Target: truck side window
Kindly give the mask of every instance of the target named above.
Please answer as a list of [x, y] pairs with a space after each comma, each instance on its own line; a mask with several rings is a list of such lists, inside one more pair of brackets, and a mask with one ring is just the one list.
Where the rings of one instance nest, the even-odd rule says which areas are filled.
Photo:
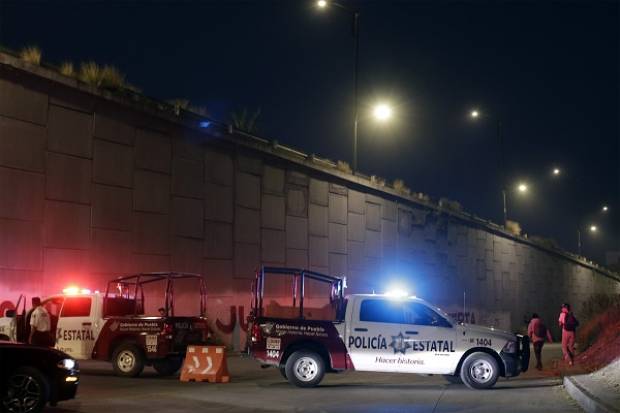
[[90, 315], [91, 305], [91, 297], [70, 297], [65, 299], [65, 302], [61, 312], [61, 317], [86, 317]]
[[369, 299], [362, 301], [360, 309], [360, 321], [403, 324], [403, 316], [402, 302], [395, 300], [373, 299]]
[[404, 306], [404, 323], [416, 325], [428, 326], [451, 327], [450, 323], [445, 320], [445, 319], [430, 308], [425, 305], [415, 302], [406, 302]]

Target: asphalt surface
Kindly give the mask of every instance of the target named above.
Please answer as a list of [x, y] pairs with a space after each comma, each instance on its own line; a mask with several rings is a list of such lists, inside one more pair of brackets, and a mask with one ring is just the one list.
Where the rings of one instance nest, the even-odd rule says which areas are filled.
[[[263, 369], [252, 359], [234, 356], [227, 359], [232, 382], [227, 384], [183, 383], [174, 377], [162, 378], [149, 368], [138, 378], [131, 379], [115, 377], [109, 364], [97, 362], [81, 362], [82, 373], [78, 397], [74, 400], [61, 403], [57, 407], [45, 410], [50, 413], [73, 412], [104, 413], [137, 412], [307, 412], [346, 413], [455, 412], [577, 412], [582, 411], [563, 389], [560, 378], [548, 377], [535, 370], [511, 380], [500, 379], [493, 390], [479, 391], [470, 390], [461, 384], [450, 384], [440, 376], [422, 376], [407, 374], [387, 374], [350, 372], [326, 375], [319, 388], [301, 389], [286, 383], [275, 368]], [[544, 357], [548, 360], [558, 356], [558, 345], [547, 347]]]

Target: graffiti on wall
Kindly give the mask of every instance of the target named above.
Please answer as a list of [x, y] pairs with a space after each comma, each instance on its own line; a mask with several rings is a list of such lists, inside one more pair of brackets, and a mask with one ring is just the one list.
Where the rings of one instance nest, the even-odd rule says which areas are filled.
[[16, 307], [14, 303], [10, 301], [6, 300], [8, 301], [4, 301], [0, 302], [0, 316], [3, 317], [4, 317], [7, 310], [12, 310], [16, 309]]
[[229, 321], [226, 323], [222, 322], [218, 317], [215, 323], [218, 330], [225, 334], [231, 334], [234, 330], [238, 321], [241, 330], [247, 333], [248, 325], [247, 320], [244, 313], [244, 306], [238, 306], [230, 305]]

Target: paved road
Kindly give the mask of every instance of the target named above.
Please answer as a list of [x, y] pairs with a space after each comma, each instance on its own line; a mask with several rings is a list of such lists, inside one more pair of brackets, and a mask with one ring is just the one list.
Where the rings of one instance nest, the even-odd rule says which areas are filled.
[[[233, 382], [228, 384], [182, 383], [174, 378], [161, 378], [148, 368], [140, 378], [126, 379], [114, 377], [110, 367], [106, 363], [82, 362], [82, 376], [78, 399], [62, 403], [57, 408], [49, 409], [49, 413], [73, 412], [104, 413], [144, 412], [152, 413], [167, 412], [301, 412], [348, 413], [453, 412], [580, 412], [579, 408], [565, 393], [558, 378], [547, 378], [535, 371], [511, 380], [501, 380], [492, 391], [472, 391], [461, 385], [448, 384], [443, 378], [402, 374], [347, 373], [328, 375], [319, 388], [301, 390], [286, 383], [275, 369], [262, 369], [251, 359], [230, 356], [228, 362]], [[554, 345], [547, 353], [548, 358], [558, 351]]]

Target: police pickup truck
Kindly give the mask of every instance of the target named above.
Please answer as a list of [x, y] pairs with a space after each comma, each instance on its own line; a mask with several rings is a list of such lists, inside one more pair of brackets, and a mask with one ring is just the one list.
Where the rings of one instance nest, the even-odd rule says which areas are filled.
[[[55, 337], [55, 348], [79, 360], [93, 359], [111, 361], [116, 374], [120, 376], [138, 376], [146, 365], [152, 365], [160, 375], [170, 375], [179, 371], [188, 344], [203, 344], [207, 342], [209, 331], [205, 315], [206, 305], [206, 289], [204, 280], [201, 275], [182, 273], [144, 273], [135, 275], [120, 277], [109, 282], [105, 293], [72, 287], [63, 290], [63, 294], [53, 295], [42, 300], [42, 305], [50, 315], [52, 333]], [[29, 334], [29, 321], [30, 311], [26, 312], [24, 302], [21, 316], [13, 310], [7, 312], [6, 316], [0, 318], [0, 340], [25, 341]], [[199, 314], [195, 316], [175, 316], [174, 283], [192, 283], [192, 294], [196, 294], [199, 299]], [[161, 305], [161, 314], [156, 306], [149, 315], [145, 315], [145, 295], [163, 294], [164, 301]], [[23, 295], [17, 305], [24, 301]]]
[[[264, 267], [258, 272], [252, 287], [253, 308], [248, 321], [252, 324], [248, 345], [248, 352], [263, 365], [276, 366], [289, 382], [301, 387], [313, 387], [320, 383], [325, 373], [347, 370], [444, 375], [449, 382], [462, 382], [472, 389], [486, 389], [492, 387], [500, 377], [514, 377], [527, 370], [529, 362], [529, 341], [527, 336], [517, 335], [495, 329], [457, 323], [438, 308], [419, 298], [395, 294], [358, 294], [343, 296], [344, 283], [342, 279], [300, 269]], [[292, 277], [292, 307], [284, 307], [275, 301], [268, 301], [265, 297], [267, 275], [286, 275]], [[317, 302], [305, 296], [308, 280], [325, 284], [329, 287], [329, 304], [319, 308], [310, 308]]]

